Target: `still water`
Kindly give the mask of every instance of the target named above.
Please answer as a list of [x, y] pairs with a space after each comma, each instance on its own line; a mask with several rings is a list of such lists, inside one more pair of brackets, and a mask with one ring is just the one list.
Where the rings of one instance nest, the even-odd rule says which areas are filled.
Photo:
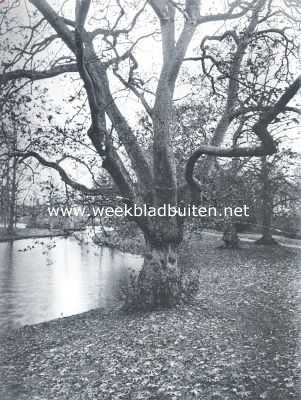
[[9, 328], [13, 328], [29, 324], [33, 324], [79, 313], [98, 307], [110, 307], [117, 303], [121, 283], [127, 280], [132, 270], [138, 270], [142, 263], [141, 257], [123, 253], [103, 247], [101, 248], [91, 244], [82, 243], [73, 238], [57, 238], [55, 239], [22, 240], [9, 243], [0, 243], [0, 333]]

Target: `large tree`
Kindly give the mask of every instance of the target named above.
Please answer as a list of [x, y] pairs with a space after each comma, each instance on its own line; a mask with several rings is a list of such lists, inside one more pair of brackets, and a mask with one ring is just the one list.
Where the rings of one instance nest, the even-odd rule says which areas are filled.
[[[292, 41], [285, 27], [279, 28], [281, 18], [291, 24], [290, 10], [299, 7], [295, 2], [270, 0], [219, 2], [214, 13], [207, 3], [196, 0], [177, 1], [167, 0], [94, 2], [87, 0], [64, 2], [61, 8], [54, 1], [31, 0], [29, 26], [18, 25], [17, 39], [24, 31], [23, 45], [11, 45], [1, 76], [2, 87], [13, 80], [23, 83], [47, 79], [66, 74], [77, 74], [83, 83], [88, 102], [91, 125], [87, 134], [102, 161], [102, 166], [110, 175], [124, 200], [129, 204], [159, 206], [165, 205], [184, 206], [198, 200], [202, 187], [202, 181], [194, 175], [195, 165], [202, 156], [209, 156], [202, 166], [201, 176], [207, 177], [214, 163], [213, 157], [240, 157], [263, 156], [277, 151], [277, 146], [268, 129], [281, 112], [295, 110], [287, 105], [301, 87], [301, 77], [290, 83], [291, 74], [281, 75], [276, 70], [262, 81], [262, 86], [269, 84], [275, 86], [273, 97], [258, 97], [258, 87], [250, 83], [249, 77], [265, 70], [252, 55], [258, 41], [263, 41], [268, 48], [277, 47], [277, 43], [283, 43], [285, 51], [280, 54], [282, 66], [289, 62], [293, 54]], [[138, 279], [138, 299], [144, 307], [174, 304], [181, 293], [181, 274], [177, 259], [177, 251], [183, 237], [183, 217], [161, 217], [139, 217], [133, 218], [143, 232], [147, 249], [143, 266]], [[191, 63], [202, 71], [201, 78], [210, 82], [212, 95], [217, 96], [219, 113], [210, 141], [196, 148], [188, 157], [184, 173], [185, 181], [177, 179], [176, 162], [173, 146], [175, 131], [174, 102], [180, 75], [185, 64]], [[128, 109], [115, 98], [117, 81], [128, 91], [135, 95], [150, 118], [152, 147], [151, 162], [138, 139], [127, 115]], [[59, 163], [45, 158], [45, 153], [32, 150], [18, 154], [24, 158], [34, 157], [45, 166], [55, 169], [67, 184], [88, 194], [101, 194], [101, 189], [89, 188], [71, 178]], [[144, 38], [148, 46], [159, 42], [163, 45], [158, 71], [140, 70], [139, 45]], [[245, 114], [253, 118], [247, 118], [248, 124], [252, 121], [253, 145], [221, 147], [226, 135], [234, 135], [238, 125], [243, 126]], [[3, 24], [2, 33], [6, 39], [13, 36], [14, 27]], [[204, 35], [209, 25], [218, 29], [219, 34]], [[190, 57], [186, 55], [188, 48], [191, 52], [196, 45], [201, 53]], [[4, 17], [9, 21], [10, 9]], [[10, 14], [17, 13], [13, 6]]]

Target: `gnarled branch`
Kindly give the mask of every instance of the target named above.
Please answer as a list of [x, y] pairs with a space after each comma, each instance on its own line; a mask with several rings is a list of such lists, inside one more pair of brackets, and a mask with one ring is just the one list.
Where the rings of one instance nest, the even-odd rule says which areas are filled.
[[[95, 196], [102, 195], [106, 194], [106, 188], [90, 188], [72, 179], [66, 172], [63, 167], [56, 162], [48, 160], [35, 151], [28, 151], [26, 152], [18, 151], [11, 154], [20, 158], [21, 162], [29, 158], [34, 158], [39, 161], [40, 164], [46, 167], [56, 170], [59, 174], [61, 178], [66, 184], [74, 189], [86, 194]], [[110, 194], [112, 193], [112, 189], [110, 187]]]
[[0, 84], [5, 84], [10, 81], [20, 79], [39, 80], [55, 77], [61, 75], [65, 73], [78, 72], [78, 67], [76, 63], [67, 63], [69, 64], [64, 64], [42, 71], [30, 70], [26, 70], [20, 69], [4, 73], [5, 74], [0, 75]]
[[199, 158], [203, 155], [209, 155], [217, 157], [238, 157], [257, 156], [257, 157], [274, 154], [277, 150], [274, 140], [267, 130], [268, 126], [280, 113], [284, 111], [288, 103], [297, 93], [301, 86], [301, 75], [288, 88], [276, 103], [276, 104], [269, 108], [269, 110], [262, 114], [258, 121], [253, 125], [253, 130], [261, 142], [261, 145], [257, 146], [226, 148], [215, 146], [205, 145], [201, 146], [191, 155], [186, 164], [185, 171], [185, 177], [187, 182], [192, 189], [201, 190], [202, 186], [200, 182], [193, 176], [194, 168]]

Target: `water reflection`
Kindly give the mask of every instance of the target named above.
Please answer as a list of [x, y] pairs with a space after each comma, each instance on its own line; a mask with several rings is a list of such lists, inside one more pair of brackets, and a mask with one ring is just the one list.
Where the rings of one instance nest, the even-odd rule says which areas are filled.
[[140, 257], [122, 253], [106, 248], [100, 248], [92, 244], [83, 244], [72, 238], [65, 239], [57, 238], [54, 242], [50, 239], [44, 239], [37, 242], [32, 250], [24, 251], [26, 247], [34, 244], [34, 240], [25, 240], [8, 243], [0, 243], [0, 332], [9, 327], [15, 327], [27, 324], [32, 324], [64, 316], [76, 314], [97, 307], [110, 307], [115, 303], [118, 296], [120, 282], [128, 278], [130, 269], [139, 269], [142, 261]]

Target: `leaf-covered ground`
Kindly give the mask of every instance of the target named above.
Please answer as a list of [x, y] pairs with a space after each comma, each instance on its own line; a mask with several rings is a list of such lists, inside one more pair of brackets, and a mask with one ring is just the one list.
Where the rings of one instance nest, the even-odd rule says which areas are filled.
[[191, 305], [182, 305], [172, 310], [163, 310], [147, 314], [130, 315], [102, 312], [97, 310], [81, 315], [21, 329], [2, 339], [0, 349], [0, 400], [46, 400], [59, 399], [82, 400], [90, 399], [165, 400], [177, 399], [224, 400], [249, 399], [288, 400], [301, 398], [299, 378], [301, 368], [300, 327], [300, 299], [299, 295], [301, 284], [300, 251], [278, 247], [271, 248], [244, 243], [242, 249], [235, 251], [217, 249], [216, 239], [207, 237], [201, 241], [196, 238], [182, 248], [182, 262], [200, 269], [201, 275], [199, 298]]

